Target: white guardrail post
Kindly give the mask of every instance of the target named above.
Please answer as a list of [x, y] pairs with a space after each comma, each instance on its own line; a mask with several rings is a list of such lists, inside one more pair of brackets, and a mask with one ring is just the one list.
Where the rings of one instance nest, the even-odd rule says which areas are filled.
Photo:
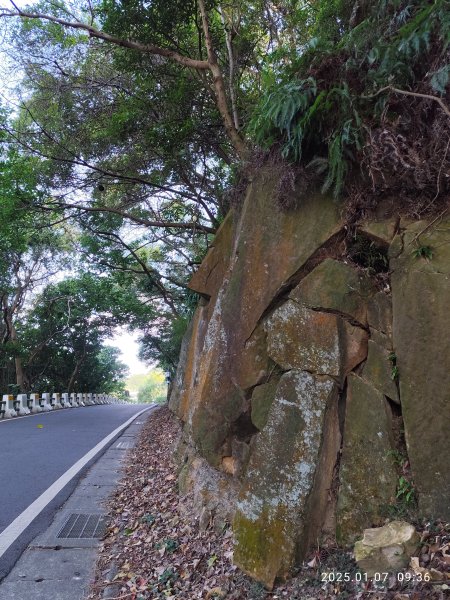
[[42, 412], [42, 408], [40, 404], [40, 397], [38, 393], [31, 393], [29, 399], [29, 401], [28, 405], [30, 409], [31, 413], [33, 413], [33, 414]]
[[17, 416], [17, 414], [14, 407], [14, 396], [9, 394], [7, 394], [2, 396], [2, 413], [4, 418], [11, 418]]
[[40, 401], [40, 405], [42, 409], [43, 413], [44, 412], [52, 411], [53, 407], [51, 403], [51, 394], [49, 393], [43, 393], [41, 398]]
[[20, 416], [24, 416], [30, 414], [30, 411], [28, 407], [28, 395], [26, 394], [20, 394], [17, 396], [16, 403], [16, 407], [17, 405], [16, 411]]
[[61, 409], [62, 407], [60, 400], [60, 393], [53, 393], [51, 399], [51, 404], [54, 410], [55, 409]]
[[109, 394], [97, 393], [55, 393], [43, 393], [41, 397], [39, 393], [30, 393], [29, 395], [24, 393], [19, 394], [15, 397], [11, 394], [4, 394], [0, 402], [0, 418], [10, 418], [18, 416], [23, 416], [65, 408], [73, 408], [81, 406], [85, 406], [111, 404], [125, 404], [125, 401]]

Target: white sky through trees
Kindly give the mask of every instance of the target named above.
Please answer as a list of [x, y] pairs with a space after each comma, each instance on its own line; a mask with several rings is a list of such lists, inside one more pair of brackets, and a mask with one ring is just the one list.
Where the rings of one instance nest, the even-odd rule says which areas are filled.
[[[114, 336], [105, 341], [105, 345], [117, 347], [121, 352], [119, 359], [128, 366], [130, 375], [146, 373], [150, 367], [138, 359], [139, 346], [137, 342], [138, 332], [130, 333], [124, 328], [118, 328]], [[0, 68], [0, 80], [2, 91], [3, 102], [15, 104], [15, 99], [11, 89], [18, 83], [19, 75], [16, 70], [13, 75], [9, 69], [8, 59], [4, 48], [0, 55], [0, 61], [2, 64]], [[23, 8], [30, 4], [30, 0], [15, 0], [15, 3], [18, 7]], [[0, 0], [0, 7], [12, 8], [11, 3], [7, 0]]]

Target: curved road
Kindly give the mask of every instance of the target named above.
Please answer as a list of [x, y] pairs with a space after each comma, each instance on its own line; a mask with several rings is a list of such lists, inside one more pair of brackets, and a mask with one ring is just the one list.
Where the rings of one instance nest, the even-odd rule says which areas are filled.
[[[0, 537], [5, 528], [72, 466], [102, 440], [126, 421], [144, 409], [146, 405], [124, 405], [102, 405], [55, 411], [0, 422]], [[0, 558], [0, 579], [3, 578], [31, 540], [49, 524], [56, 509], [63, 504], [73, 490], [79, 479], [90, 465], [86, 465], [84, 469], [73, 478], [29, 526], [12, 546]], [[94, 459], [98, 458], [110, 444], [108, 444]]]

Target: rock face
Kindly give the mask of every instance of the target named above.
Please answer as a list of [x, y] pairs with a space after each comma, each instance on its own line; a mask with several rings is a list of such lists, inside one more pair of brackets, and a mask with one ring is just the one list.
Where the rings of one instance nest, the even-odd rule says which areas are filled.
[[[400, 392], [408, 452], [418, 493], [421, 511], [427, 515], [450, 519], [450, 471], [448, 462], [450, 431], [450, 324], [449, 309], [450, 287], [450, 218], [448, 217], [417, 236], [428, 224], [423, 222], [417, 222], [407, 228], [398, 244], [392, 248], [393, 336], [399, 374]], [[414, 251], [421, 247], [430, 247], [432, 254], [431, 259], [417, 257]]]
[[400, 521], [394, 521], [382, 527], [375, 529], [368, 529], [364, 531], [364, 536], [362, 540], [355, 543], [354, 552], [356, 561], [359, 567], [366, 572], [369, 577], [373, 577], [377, 573], [391, 573], [400, 570], [408, 565], [411, 558], [419, 548], [420, 537], [413, 526], [408, 523]]
[[326, 310], [347, 315], [359, 323], [367, 323], [367, 301], [374, 292], [373, 284], [365, 274], [356, 270], [344, 262], [331, 259], [326, 259], [317, 266], [312, 273], [306, 276], [290, 294], [291, 298], [312, 309]]
[[[363, 247], [389, 254], [392, 292], [385, 271], [382, 277], [349, 261], [343, 241], [345, 234], [337, 205], [325, 195], [311, 194], [290, 211], [281, 211], [272, 197], [278, 176], [275, 168], [255, 175], [241, 208], [229, 212], [206, 257], [190, 284], [202, 297], [182, 346], [179, 368], [171, 390], [170, 407], [183, 422], [183, 435], [177, 454], [180, 465], [180, 489], [193, 492], [202, 527], [232, 521], [236, 540], [235, 564], [270, 588], [277, 577], [286, 577], [311, 546], [327, 540], [350, 544], [367, 528], [381, 525], [387, 506], [396, 502], [399, 455], [404, 463], [409, 459], [422, 515], [450, 517], [448, 502], [450, 495], [448, 460], [450, 320], [447, 315], [449, 274], [449, 221], [438, 222], [416, 237], [428, 224], [416, 223], [401, 227], [397, 218], [362, 223], [358, 231], [369, 242]], [[418, 243], [432, 247], [433, 258], [428, 260], [413, 253]], [[404, 453], [403, 422], [408, 456]]]
[[[315, 377], [306, 372], [292, 370], [281, 377], [264, 429], [255, 441], [247, 471], [241, 490], [233, 525], [236, 537], [235, 561], [249, 574], [271, 587], [276, 576], [286, 576], [296, 556], [299, 533], [308, 536], [308, 514], [304, 509], [312, 491], [317, 467], [319, 461], [325, 425], [325, 414], [330, 404], [336, 403], [337, 389], [335, 381], [329, 377]], [[335, 455], [331, 458], [334, 465], [338, 448], [335, 448]]]
[[394, 449], [388, 404], [382, 393], [353, 373], [348, 379], [345, 422], [340, 470], [340, 484], [337, 508], [337, 541], [344, 544], [352, 542], [367, 525], [381, 524], [382, 520], [380, 513], [382, 508], [395, 502], [397, 476], [392, 454]]

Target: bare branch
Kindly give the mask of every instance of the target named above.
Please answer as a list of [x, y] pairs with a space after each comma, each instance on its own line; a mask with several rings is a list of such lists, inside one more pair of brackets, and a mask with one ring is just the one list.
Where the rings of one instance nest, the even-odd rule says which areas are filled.
[[392, 91], [393, 93], [415, 97], [422, 98], [430, 100], [437, 102], [445, 113], [450, 117], [450, 110], [441, 98], [428, 94], [421, 93], [404, 90], [389, 85], [380, 89], [373, 94], [362, 96], [360, 97], [364, 99], [369, 99], [377, 96], [386, 91]]
[[197, 70], [207, 70], [211, 67], [208, 62], [189, 58], [174, 51], [151, 44], [146, 44], [133, 40], [129, 40], [117, 37], [97, 29], [91, 25], [78, 21], [69, 21], [55, 16], [37, 12], [33, 13], [22, 10], [12, 3], [16, 11], [4, 8], [0, 9], [0, 17], [19, 17], [29, 19], [49, 21], [61, 25], [61, 26], [84, 31], [91, 37], [106, 41], [115, 45], [166, 58], [183, 66], [193, 68]]

